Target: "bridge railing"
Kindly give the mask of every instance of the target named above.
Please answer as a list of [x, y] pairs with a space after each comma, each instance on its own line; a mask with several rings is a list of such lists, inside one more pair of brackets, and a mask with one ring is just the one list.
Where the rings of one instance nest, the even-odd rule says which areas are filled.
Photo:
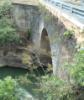
[[44, 0], [46, 4], [47, 3], [51, 4], [51, 5], [59, 8], [63, 10], [67, 10], [66, 11], [74, 14], [81, 17], [84, 17], [84, 7], [83, 6], [79, 6], [71, 4], [58, 0]]

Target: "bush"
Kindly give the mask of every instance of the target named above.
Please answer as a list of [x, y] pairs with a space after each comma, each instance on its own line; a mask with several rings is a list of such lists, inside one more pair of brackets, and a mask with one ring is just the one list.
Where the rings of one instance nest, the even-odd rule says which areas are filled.
[[1, 5], [0, 6], [0, 46], [11, 44], [19, 44], [20, 42], [20, 38], [19, 34], [17, 34], [16, 30], [13, 26], [13, 25], [12, 21], [10, 17], [10, 12], [11, 4], [9, 2], [5, 2]]
[[73, 91], [70, 84], [69, 83], [62, 80], [56, 77], [52, 76], [51, 77], [47, 76], [42, 78], [41, 86], [41, 90], [44, 95], [45, 100], [73, 100], [71, 99], [75, 100], [74, 99]]
[[69, 30], [64, 32], [64, 36], [70, 39], [71, 38], [72, 38], [74, 32]]
[[79, 50], [76, 54], [74, 58], [74, 59], [73, 63], [69, 65], [69, 71], [71, 76], [75, 82], [76, 85], [80, 86], [84, 86], [84, 50]]
[[15, 29], [13, 28], [9, 22], [11, 21], [9, 20], [4, 18], [0, 20], [0, 44], [1, 46], [14, 43], [17, 44], [20, 42], [20, 38], [19, 34], [17, 34]]
[[16, 86], [16, 81], [10, 77], [6, 77], [4, 80], [0, 80], [0, 100], [18, 100], [16, 96], [15, 96], [17, 85]]

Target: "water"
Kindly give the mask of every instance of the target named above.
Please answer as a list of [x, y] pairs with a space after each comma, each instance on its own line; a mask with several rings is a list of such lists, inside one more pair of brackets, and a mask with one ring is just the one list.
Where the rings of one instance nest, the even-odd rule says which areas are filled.
[[0, 79], [2, 79], [8, 76], [10, 76], [15, 79], [16, 78], [17, 78], [22, 75], [24, 76], [24, 75], [28, 73], [29, 72], [25, 69], [20, 68], [16, 68], [12, 67], [14, 68], [10, 67], [7, 66], [5, 67], [0, 68]]
[[37, 100], [36, 97], [35, 91], [34, 93], [33, 90], [34, 89], [38, 87], [34, 84], [32, 83], [34, 83], [38, 80], [36, 80], [36, 76], [32, 75], [31, 75], [29, 71], [25, 69], [20, 68], [6, 67], [8, 66], [0, 68], [0, 79], [4, 79], [5, 77], [10, 76], [15, 79], [16, 79], [20, 86], [21, 87], [17, 90], [19, 94], [18, 95], [20, 96], [20, 100]]

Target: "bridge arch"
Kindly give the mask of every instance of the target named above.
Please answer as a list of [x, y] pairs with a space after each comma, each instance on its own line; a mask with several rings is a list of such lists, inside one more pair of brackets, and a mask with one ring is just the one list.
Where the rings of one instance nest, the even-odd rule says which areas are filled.
[[46, 28], [43, 28], [41, 33], [40, 42], [40, 52], [41, 50], [40, 55], [40, 59], [43, 64], [47, 66], [48, 66], [49, 63], [52, 67], [52, 61], [51, 48], [51, 44], [48, 32], [47, 32]]

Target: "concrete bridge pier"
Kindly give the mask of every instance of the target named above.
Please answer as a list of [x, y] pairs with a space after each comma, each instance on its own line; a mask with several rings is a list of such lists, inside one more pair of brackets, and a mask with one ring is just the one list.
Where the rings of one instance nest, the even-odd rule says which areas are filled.
[[58, 76], [59, 73], [58, 72], [60, 65], [60, 60], [59, 62], [61, 55], [61, 48], [60, 43], [56, 43], [55, 45], [52, 45], [51, 49], [52, 47], [52, 60], [53, 70], [53, 74], [56, 76]]

